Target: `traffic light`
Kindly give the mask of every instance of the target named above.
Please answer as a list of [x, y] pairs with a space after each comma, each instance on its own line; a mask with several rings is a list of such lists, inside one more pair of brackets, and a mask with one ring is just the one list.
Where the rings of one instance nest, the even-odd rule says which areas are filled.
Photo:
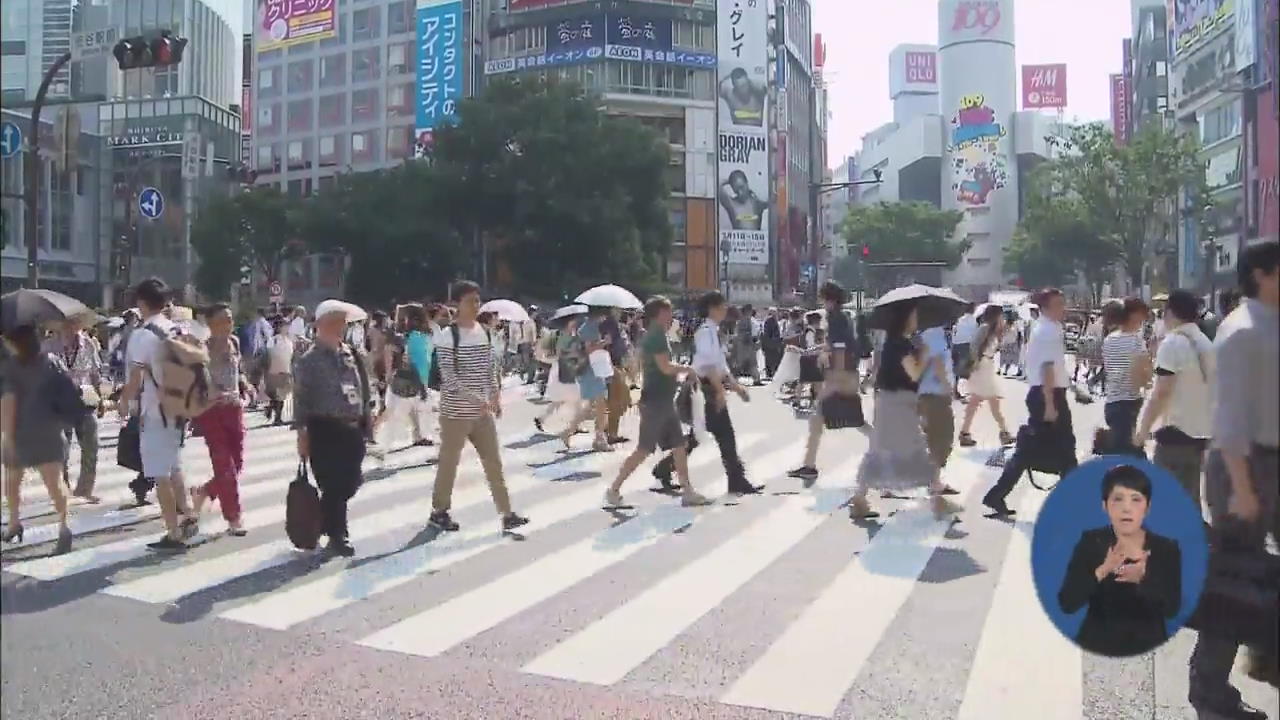
[[188, 39], [174, 37], [170, 31], [166, 30], [154, 35], [145, 35], [122, 39], [112, 49], [121, 70], [140, 68], [169, 66], [181, 63]]
[[861, 253], [863, 260], [870, 258], [870, 248], [868, 244], [864, 244], [863, 243]]

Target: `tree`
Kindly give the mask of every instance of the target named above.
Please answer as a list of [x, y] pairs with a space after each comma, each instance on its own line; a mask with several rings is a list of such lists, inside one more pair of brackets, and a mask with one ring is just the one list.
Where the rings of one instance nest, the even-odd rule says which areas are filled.
[[963, 213], [955, 210], [943, 210], [924, 202], [881, 203], [852, 208], [842, 223], [840, 231], [850, 247], [860, 253], [863, 245], [869, 248], [869, 260], [876, 262], [943, 262], [949, 270], [956, 267], [971, 244], [967, 239], [952, 243], [951, 238], [963, 218]]
[[215, 198], [204, 205], [194, 221], [191, 234], [192, 245], [201, 260], [195, 275], [197, 287], [205, 294], [221, 297], [241, 276], [243, 267], [250, 267], [263, 274], [269, 282], [278, 280], [283, 262], [302, 255], [303, 247], [297, 238], [296, 223], [297, 202], [274, 187], [259, 186], [233, 196]]
[[498, 80], [487, 85], [481, 96], [460, 102], [457, 124], [438, 129], [429, 160], [435, 168], [450, 223], [463, 238], [482, 239], [491, 255], [512, 270], [509, 291], [554, 298], [602, 281], [637, 285], [652, 284], [659, 276], [671, 233], [667, 214], [669, 149], [663, 138], [634, 119], [608, 117], [601, 111], [599, 99], [574, 84], [525, 78]]
[[[1111, 131], [1099, 122], [1073, 128], [1065, 143], [1066, 153], [1044, 164], [1044, 182], [1060, 197], [1076, 198], [1080, 203], [1083, 216], [1092, 232], [1115, 243], [1119, 261], [1132, 287], [1139, 287], [1156, 239], [1169, 236], [1177, 220], [1176, 199], [1183, 188], [1196, 187], [1203, 183], [1204, 171], [1196, 139], [1190, 135], [1178, 135], [1157, 125], [1145, 125], [1125, 146], [1117, 145]], [[1203, 208], [1189, 208], [1188, 213], [1198, 221]]]
[[448, 220], [451, 210], [446, 203], [447, 181], [441, 180], [439, 171], [426, 162], [411, 162], [391, 169], [341, 176], [335, 187], [305, 200], [299, 228], [313, 252], [341, 253], [350, 260], [345, 280], [345, 294], [357, 303], [384, 307], [392, 302], [446, 297], [448, 283], [460, 275], [469, 262], [468, 246]]

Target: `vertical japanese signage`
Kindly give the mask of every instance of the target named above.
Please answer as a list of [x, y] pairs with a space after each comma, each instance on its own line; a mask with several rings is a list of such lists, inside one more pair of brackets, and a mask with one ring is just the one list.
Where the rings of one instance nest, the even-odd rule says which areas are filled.
[[336, 34], [336, 0], [257, 0], [256, 17], [257, 51], [264, 52], [311, 41], [333, 38]]
[[732, 263], [767, 265], [769, 260], [768, 233], [769, 194], [768, 121], [768, 12], [765, 0], [718, 0], [718, 202], [718, 239], [722, 258]]
[[1049, 64], [1047, 65], [1023, 65], [1022, 70], [1022, 104], [1024, 109], [1035, 109], [1048, 108], [1063, 109], [1067, 104], [1067, 69], [1065, 64]]
[[1128, 143], [1129, 129], [1129, 109], [1127, 83], [1124, 74], [1111, 74], [1110, 78], [1111, 96], [1111, 114], [1116, 145], [1122, 146]]
[[456, 105], [462, 96], [463, 54], [462, 4], [460, 0], [418, 0], [416, 21], [415, 65], [416, 69], [415, 100], [416, 133], [419, 146], [429, 145], [431, 134], [436, 127], [452, 121], [456, 113]]

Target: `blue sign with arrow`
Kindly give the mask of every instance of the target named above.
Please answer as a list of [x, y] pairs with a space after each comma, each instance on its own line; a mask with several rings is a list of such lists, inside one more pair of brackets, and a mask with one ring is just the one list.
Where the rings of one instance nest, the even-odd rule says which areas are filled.
[[143, 216], [149, 219], [154, 220], [160, 218], [164, 210], [164, 200], [163, 196], [159, 190], [153, 187], [147, 187], [142, 190], [138, 198], [138, 207]]
[[7, 159], [16, 155], [20, 152], [23, 141], [22, 131], [16, 123], [5, 121], [0, 127], [0, 157]]

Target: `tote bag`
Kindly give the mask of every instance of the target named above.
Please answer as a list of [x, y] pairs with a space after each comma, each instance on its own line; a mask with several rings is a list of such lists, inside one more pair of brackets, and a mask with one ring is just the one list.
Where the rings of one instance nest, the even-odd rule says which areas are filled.
[[608, 379], [612, 377], [613, 373], [613, 366], [608, 351], [601, 349], [589, 353], [589, 361], [592, 372], [600, 379]]
[[287, 491], [285, 529], [290, 540], [297, 549], [310, 550], [316, 548], [322, 532], [322, 515], [318, 490], [310, 483], [305, 460], [299, 464], [295, 480], [291, 482]]

